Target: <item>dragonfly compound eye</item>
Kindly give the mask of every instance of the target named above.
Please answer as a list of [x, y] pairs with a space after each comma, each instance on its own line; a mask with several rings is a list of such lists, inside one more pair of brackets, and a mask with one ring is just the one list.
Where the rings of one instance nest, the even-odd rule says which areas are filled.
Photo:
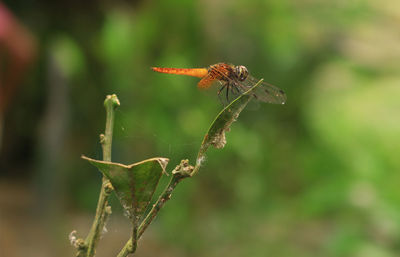
[[235, 68], [235, 72], [240, 81], [244, 81], [247, 77], [248, 76], [248, 72], [247, 67], [239, 65], [241, 66], [236, 66]]

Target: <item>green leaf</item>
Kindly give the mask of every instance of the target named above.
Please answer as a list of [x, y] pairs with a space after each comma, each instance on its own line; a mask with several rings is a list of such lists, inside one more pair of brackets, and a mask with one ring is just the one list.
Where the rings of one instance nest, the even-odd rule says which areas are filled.
[[106, 178], [108, 178], [114, 188], [118, 198], [131, 219], [135, 218], [137, 220], [142, 219], [155, 191], [162, 173], [165, 173], [165, 169], [169, 161], [167, 158], [153, 158], [129, 165], [125, 165], [118, 163], [109, 162], [92, 159], [82, 155], [82, 158], [87, 160], [101, 171]]
[[262, 78], [260, 81], [246, 92], [238, 97], [222, 110], [217, 116], [211, 125], [207, 133], [204, 138], [197, 157], [196, 164], [195, 168], [192, 175], [197, 172], [200, 166], [204, 159], [206, 152], [211, 145], [219, 149], [224, 147], [226, 143], [225, 132], [229, 131], [231, 125], [238, 117], [240, 113], [246, 106], [253, 97], [252, 93], [261, 83], [263, 80]]

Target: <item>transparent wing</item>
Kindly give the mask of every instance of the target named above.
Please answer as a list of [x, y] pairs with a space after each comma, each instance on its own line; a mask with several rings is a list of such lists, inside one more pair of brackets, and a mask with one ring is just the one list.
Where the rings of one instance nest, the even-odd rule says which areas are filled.
[[[259, 100], [263, 102], [271, 103], [276, 104], [285, 104], [285, 103], [287, 99], [285, 92], [281, 89], [277, 87], [266, 82], [261, 82], [263, 83], [259, 86], [253, 91], [255, 99]], [[247, 89], [255, 85], [259, 80], [249, 75], [244, 82], [238, 82]]]
[[[214, 68], [214, 71], [224, 78], [225, 82], [221, 80], [221, 87], [218, 93], [219, 97], [224, 101], [222, 103], [229, 102], [245, 92], [255, 85], [259, 80], [249, 75], [244, 81], [240, 81], [236, 79], [231, 78]], [[285, 104], [287, 98], [285, 92], [281, 89], [273, 85], [266, 82], [262, 82], [260, 86], [258, 86], [253, 92], [254, 99], [264, 102], [275, 104]]]
[[216, 82], [216, 79], [214, 77], [213, 78], [209, 72], [208, 74], [201, 79], [198, 83], [198, 88], [201, 89], [208, 89], [212, 84]]
[[217, 93], [219, 99], [222, 103], [225, 107], [226, 106], [245, 92], [248, 90], [242, 90], [238, 87], [233, 87], [229, 84], [225, 82], [218, 81], [220, 86], [220, 87]]

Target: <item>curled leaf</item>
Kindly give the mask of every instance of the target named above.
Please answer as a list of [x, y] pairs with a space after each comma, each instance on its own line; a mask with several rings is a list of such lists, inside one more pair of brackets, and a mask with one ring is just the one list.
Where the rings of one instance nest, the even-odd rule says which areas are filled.
[[122, 164], [91, 159], [85, 156], [82, 156], [83, 159], [87, 160], [101, 171], [106, 178], [108, 178], [114, 188], [118, 198], [131, 219], [140, 219], [143, 217], [161, 177], [162, 173], [166, 173], [165, 169], [169, 161], [167, 158], [153, 158], [129, 165]]

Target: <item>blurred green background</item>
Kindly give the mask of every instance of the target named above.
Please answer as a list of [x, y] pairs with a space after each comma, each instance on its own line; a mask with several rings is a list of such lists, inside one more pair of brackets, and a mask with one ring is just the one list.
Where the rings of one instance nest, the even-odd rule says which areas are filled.
[[[193, 68], [224, 62], [245, 65], [255, 77], [262, 78], [286, 91], [288, 98], [286, 106], [263, 104], [245, 110], [227, 135], [227, 144], [223, 150], [211, 149], [199, 175], [179, 185], [173, 196], [140, 241], [137, 256], [252, 256], [326, 256], [387, 257], [400, 255], [400, 86], [400, 35], [399, 31], [400, 3], [395, 0], [339, 0], [331, 1], [309, 0], [210, 0], [122, 1], [92, 0], [52, 1], [11, 0], [2, 2], [36, 39], [36, 58], [21, 82], [7, 112], [3, 114], [3, 133], [0, 157], [0, 256], [71, 256], [75, 253], [68, 241], [68, 233], [76, 228], [79, 236], [86, 236], [94, 214], [101, 181], [100, 173], [80, 158], [81, 153], [100, 160], [102, 151], [97, 136], [104, 130], [105, 112], [102, 104], [106, 94], [116, 93], [121, 102], [116, 119], [112, 160], [128, 164], [158, 155], [170, 158], [169, 171], [185, 157], [193, 163], [205, 132], [222, 106], [213, 92], [201, 92], [195, 87], [199, 79], [155, 73], [150, 70], [150, 66]], [[97, 256], [115, 256], [129, 236], [129, 224], [114, 196], [112, 200], [113, 213], [100, 243]]]

